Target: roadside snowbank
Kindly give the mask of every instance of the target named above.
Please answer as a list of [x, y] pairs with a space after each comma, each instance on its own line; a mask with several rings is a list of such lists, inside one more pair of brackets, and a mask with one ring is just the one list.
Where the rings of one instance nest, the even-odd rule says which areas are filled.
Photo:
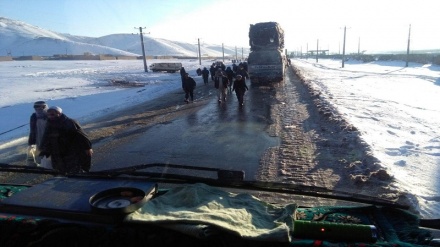
[[316, 91], [320, 92], [320, 98], [328, 102], [349, 122], [360, 131], [363, 139], [371, 146], [373, 153], [398, 181], [403, 189], [413, 194], [417, 197], [423, 215], [431, 217], [440, 217], [440, 186], [439, 182], [440, 146], [440, 106], [437, 102], [440, 97], [440, 66], [413, 64], [405, 68], [405, 63], [400, 61], [363, 63], [346, 61], [344, 68], [341, 68], [341, 61], [321, 59], [316, 63], [315, 59], [303, 60], [296, 59], [291, 62], [301, 71], [301, 75], [309, 82]]

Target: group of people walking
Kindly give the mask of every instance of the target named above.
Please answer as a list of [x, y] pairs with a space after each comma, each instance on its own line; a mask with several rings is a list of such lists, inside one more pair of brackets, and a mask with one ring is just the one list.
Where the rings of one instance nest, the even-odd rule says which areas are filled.
[[91, 157], [93, 153], [91, 142], [77, 121], [66, 116], [60, 107], [56, 106], [48, 107], [47, 103], [43, 101], [38, 101], [34, 103], [34, 113], [31, 114], [30, 121], [30, 131], [28, 139], [29, 150], [35, 150], [33, 163], [39, 167], [44, 162], [44, 167], [56, 170], [63, 174], [67, 174], [87, 172], [91, 169]]
[[241, 107], [244, 103], [244, 96], [245, 92], [250, 89], [246, 86], [246, 81], [249, 77], [247, 72], [247, 68], [246, 63], [240, 63], [238, 66], [234, 63], [232, 67], [227, 67], [222, 63], [218, 64], [212, 63], [210, 70], [211, 78], [214, 82], [215, 88], [219, 89], [218, 90], [218, 100], [220, 103], [226, 101], [226, 98], [228, 87], [230, 92], [235, 91], [236, 96]]
[[[246, 81], [249, 77], [247, 70], [247, 63], [240, 63], [239, 65], [233, 64], [232, 67], [227, 67], [222, 63], [213, 63], [209, 70], [205, 67], [197, 70], [197, 74], [202, 76], [204, 84], [208, 86], [209, 80], [209, 76], [214, 83], [214, 87], [218, 90], [217, 96], [219, 104], [227, 100], [228, 88], [230, 92], [235, 91], [236, 96], [238, 100], [240, 106], [244, 106], [244, 98], [245, 92], [250, 89], [246, 86]], [[185, 93], [185, 102], [189, 103], [189, 99], [194, 100], [194, 90], [196, 86], [195, 80], [186, 72], [183, 66], [180, 71], [181, 76], [182, 80], [182, 88]]]

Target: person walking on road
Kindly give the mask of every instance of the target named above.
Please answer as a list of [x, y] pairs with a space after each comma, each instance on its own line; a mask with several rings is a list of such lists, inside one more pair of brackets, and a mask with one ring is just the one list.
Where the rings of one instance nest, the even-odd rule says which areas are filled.
[[193, 102], [194, 98], [193, 93], [196, 86], [196, 82], [195, 81], [192, 77], [191, 78], [187, 72], [184, 77], [184, 81], [182, 85], [182, 87], [185, 93], [185, 102], [188, 103], [189, 103], [189, 97], [191, 98], [191, 102]]
[[180, 72], [182, 84], [183, 85], [185, 77], [186, 71], [184, 67], [181, 67]]
[[236, 75], [242, 75], [240, 76], [244, 77], [244, 79], [249, 79], [249, 75], [243, 64], [241, 63], [238, 68], [238, 69], [236, 73]]
[[235, 91], [237, 99], [238, 99], [240, 108], [242, 105], [243, 107], [244, 101], [244, 95], [247, 89], [248, 90], [249, 90], [246, 84], [245, 78], [242, 76], [237, 74], [236, 79], [234, 82], [233, 89], [232, 91]]
[[[41, 162], [46, 162], [45, 158], [40, 158], [39, 154], [41, 150], [43, 136], [45, 131], [47, 120], [47, 113], [48, 105], [43, 101], [36, 101], [33, 107], [35, 112], [31, 114], [30, 119], [30, 130], [28, 140], [28, 164], [34, 166], [40, 166]], [[49, 162], [51, 161], [46, 161]]]
[[216, 70], [215, 63], [211, 63], [213, 64], [210, 66], [209, 72], [210, 70], [211, 80], [214, 81], [215, 81], [215, 76]]
[[208, 81], [210, 73], [208, 69], [205, 67], [204, 67], [202, 71], [202, 75], [205, 86], [206, 85], [208, 84]]
[[62, 113], [62, 109], [56, 106], [52, 106], [47, 111], [47, 115], [48, 119], [47, 124], [42, 142], [42, 149], [39, 156], [51, 157], [53, 169], [57, 170], [61, 173], [66, 174], [80, 173], [89, 171], [91, 167], [91, 157], [93, 153], [91, 142], [77, 121], [68, 117]]
[[225, 71], [227, 77], [229, 82], [230, 82], [229, 85], [229, 89], [231, 92], [232, 88], [232, 82], [234, 78], [234, 72], [231, 68], [231, 67], [228, 66]]
[[225, 74], [222, 70], [223, 69], [219, 68], [216, 73], [215, 82], [215, 86], [218, 90], [218, 100], [219, 102], [226, 101], [226, 95], [229, 81]]

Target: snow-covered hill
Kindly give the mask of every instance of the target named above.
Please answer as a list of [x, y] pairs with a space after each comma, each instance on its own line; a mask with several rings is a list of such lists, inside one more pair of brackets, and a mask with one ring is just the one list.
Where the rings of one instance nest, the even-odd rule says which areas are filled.
[[[16, 20], [0, 17], [0, 56], [51, 56], [57, 54], [80, 55], [86, 53], [137, 56], [142, 55], [142, 48], [139, 34], [113, 34], [97, 38], [58, 33]], [[150, 37], [144, 34], [144, 42], [145, 52], [147, 56], [197, 56], [198, 50], [198, 45]], [[242, 50], [238, 51], [233, 47], [222, 47], [221, 45], [201, 44], [201, 52], [202, 56], [215, 56], [219, 57], [223, 56], [223, 49], [225, 56], [235, 56], [236, 54], [241, 57]], [[242, 52], [247, 54], [248, 50]]]

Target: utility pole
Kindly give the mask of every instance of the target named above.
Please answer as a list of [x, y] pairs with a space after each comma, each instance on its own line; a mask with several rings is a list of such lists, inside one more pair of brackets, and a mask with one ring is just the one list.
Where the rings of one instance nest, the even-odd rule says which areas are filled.
[[343, 47], [342, 62], [342, 68], [344, 68], [345, 58], [345, 49], [346, 33], [346, 26], [344, 26], [344, 32], [343, 43]]
[[200, 38], [198, 38], [198, 49], [199, 61], [199, 65], [201, 65], [201, 55], [200, 42]]
[[238, 60], [237, 51], [237, 47], [235, 45], [235, 55], [237, 62]]
[[306, 47], [306, 60], [308, 60], [309, 55], [308, 44], [307, 42]]
[[404, 67], [408, 67], [409, 60], [410, 44], [410, 39], [411, 29], [411, 25], [410, 23], [409, 28], [408, 40], [407, 47], [407, 51], [406, 62], [406, 66]]
[[224, 52], [224, 43], [222, 43], [222, 58], [223, 64], [225, 59]]
[[318, 58], [319, 44], [319, 39], [317, 39], [317, 43], [316, 54], [316, 63], [318, 63]]
[[244, 50], [242, 46], [242, 59], [244, 62]]
[[142, 51], [143, 56], [144, 70], [146, 72], [148, 72], [148, 69], [146, 59], [144, 44], [143, 38], [142, 27], [139, 27], [141, 41]]

